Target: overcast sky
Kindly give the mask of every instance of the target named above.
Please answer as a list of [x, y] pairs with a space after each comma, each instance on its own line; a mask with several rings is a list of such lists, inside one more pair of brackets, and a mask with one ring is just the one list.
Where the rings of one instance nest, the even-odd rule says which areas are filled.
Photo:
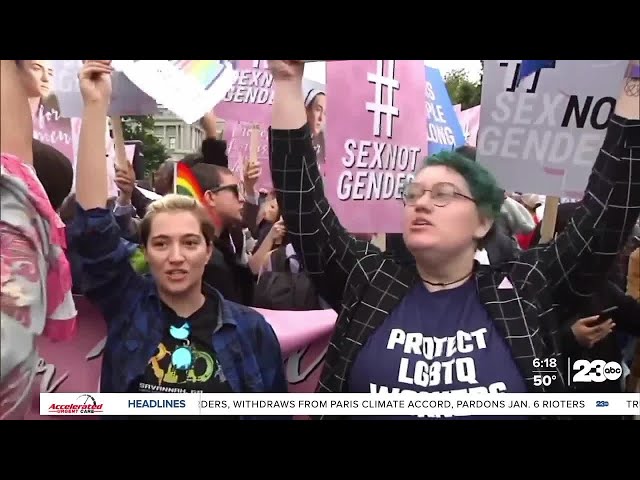
[[[459, 69], [466, 69], [469, 73], [471, 80], [479, 80], [481, 67], [480, 60], [425, 60], [425, 64], [439, 69], [443, 75], [452, 70]], [[322, 83], [325, 83], [325, 62], [313, 62], [315, 63], [310, 63], [305, 66], [305, 76], [312, 80]]]

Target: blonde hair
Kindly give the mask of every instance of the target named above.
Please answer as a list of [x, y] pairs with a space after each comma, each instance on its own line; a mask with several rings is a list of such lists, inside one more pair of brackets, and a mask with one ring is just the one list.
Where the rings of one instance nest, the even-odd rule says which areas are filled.
[[194, 198], [189, 196], [177, 194], [167, 194], [151, 203], [147, 208], [146, 214], [140, 223], [139, 228], [140, 237], [142, 246], [146, 246], [148, 241], [153, 220], [159, 213], [172, 212], [189, 212], [193, 214], [199, 222], [201, 227], [201, 231], [207, 244], [211, 244], [215, 238], [215, 229], [204, 207]]

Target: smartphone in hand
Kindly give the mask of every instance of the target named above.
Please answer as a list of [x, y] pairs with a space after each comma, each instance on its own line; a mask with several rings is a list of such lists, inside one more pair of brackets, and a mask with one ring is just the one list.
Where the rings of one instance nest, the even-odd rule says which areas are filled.
[[610, 314], [616, 311], [619, 307], [617, 306], [613, 306], [608, 308], [601, 311], [596, 321], [597, 324], [603, 323], [610, 318]]

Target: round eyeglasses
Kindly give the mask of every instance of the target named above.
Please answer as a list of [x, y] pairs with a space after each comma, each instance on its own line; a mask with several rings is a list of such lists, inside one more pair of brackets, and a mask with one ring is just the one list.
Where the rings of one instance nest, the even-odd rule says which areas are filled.
[[434, 184], [431, 189], [424, 187], [421, 183], [415, 182], [411, 182], [404, 186], [402, 194], [404, 204], [412, 206], [416, 204], [419, 199], [427, 192], [429, 192], [431, 201], [436, 207], [444, 207], [450, 204], [456, 197], [465, 199], [475, 203], [475, 199], [471, 197], [458, 192], [453, 184], [444, 182]]

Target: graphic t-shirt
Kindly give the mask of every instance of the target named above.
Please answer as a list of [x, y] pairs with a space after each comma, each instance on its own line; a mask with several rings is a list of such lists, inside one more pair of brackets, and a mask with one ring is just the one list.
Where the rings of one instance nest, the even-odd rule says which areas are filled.
[[[355, 360], [348, 381], [349, 393], [382, 393], [449, 392], [478, 394], [483, 393], [527, 393], [526, 385], [507, 344], [478, 298], [474, 280], [472, 279], [460, 287], [431, 293], [421, 283], [413, 288], [385, 321], [368, 340]], [[416, 417], [386, 417], [379, 418], [389, 419], [396, 418], [415, 419]], [[491, 418], [486, 415], [477, 418]], [[366, 418], [358, 416], [353, 419]]]
[[[213, 298], [207, 297], [202, 307], [187, 318], [180, 317], [170, 308], [163, 304], [166, 326], [165, 333], [154, 355], [150, 360], [134, 391], [138, 393], [233, 393], [226, 379], [221, 366], [212, 347], [213, 332], [216, 327], [218, 319], [217, 301]], [[184, 341], [173, 338], [170, 334], [170, 326], [178, 328], [186, 322], [190, 323], [191, 331], [189, 338], [195, 359], [191, 368], [187, 370], [176, 369], [172, 363], [172, 353], [178, 348], [184, 345]], [[199, 419], [230, 419], [230, 417], [198, 416]], [[135, 418], [155, 418], [159, 417], [141, 416]], [[174, 418], [185, 418], [183, 415]]]

